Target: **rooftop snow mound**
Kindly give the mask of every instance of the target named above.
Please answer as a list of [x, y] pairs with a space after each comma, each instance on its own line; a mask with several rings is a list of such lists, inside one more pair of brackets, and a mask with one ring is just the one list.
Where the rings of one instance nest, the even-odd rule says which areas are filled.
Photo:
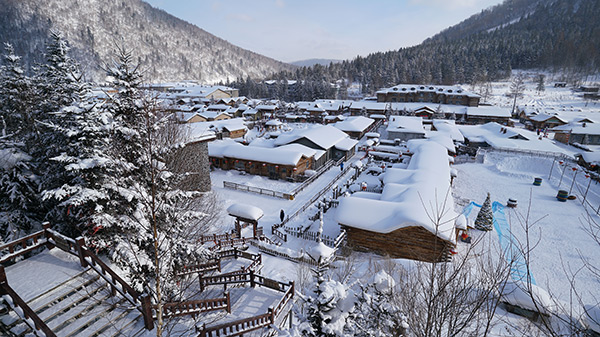
[[[389, 233], [402, 228], [417, 226], [422, 227], [441, 238], [448, 241], [454, 242], [454, 220], [457, 215], [454, 211], [454, 205], [450, 190], [450, 170], [446, 148], [433, 141], [423, 139], [419, 140], [410, 140], [407, 144], [413, 155], [406, 169], [392, 168], [387, 169], [380, 179], [384, 182], [384, 188], [380, 200], [367, 198], [362, 195], [342, 198], [336, 212], [336, 219], [338, 223], [352, 227], [379, 233]], [[430, 216], [440, 211], [442, 215], [438, 223], [434, 223]], [[443, 210], [435, 210], [432, 205], [445, 205]]]
[[234, 141], [216, 141], [209, 143], [209, 157], [228, 158], [232, 158], [244, 160], [275, 164], [296, 166], [302, 157], [308, 152], [306, 149], [282, 148], [271, 148], [256, 146], [245, 146]]
[[341, 141], [349, 137], [346, 133], [330, 125], [324, 126], [316, 126], [306, 129], [296, 129], [290, 132], [282, 133], [277, 139], [275, 143], [277, 146], [291, 143], [301, 138], [305, 138], [312, 142], [323, 149], [329, 149], [333, 147]]
[[263, 217], [264, 214], [261, 208], [245, 204], [233, 204], [227, 208], [227, 211], [230, 216], [239, 217], [245, 219], [256, 221]]
[[350, 117], [343, 121], [335, 123], [334, 126], [339, 129], [346, 132], [362, 132], [372, 125], [374, 123], [373, 119], [362, 116], [354, 116]]

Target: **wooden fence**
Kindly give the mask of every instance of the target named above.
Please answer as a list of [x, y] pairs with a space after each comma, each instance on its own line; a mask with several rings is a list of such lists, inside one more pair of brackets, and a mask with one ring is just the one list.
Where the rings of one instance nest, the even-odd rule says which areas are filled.
[[275, 307], [270, 307], [267, 313], [230, 322], [207, 328], [205, 323], [199, 331], [199, 337], [209, 337], [240, 336], [249, 332], [269, 327], [277, 322], [279, 317], [288, 312], [288, 305], [293, 299], [295, 290], [293, 281], [288, 284], [264, 278], [257, 275], [257, 284], [272, 288], [275, 284], [280, 285], [282, 290], [271, 288], [280, 291], [284, 291], [282, 298]]
[[186, 315], [190, 315], [194, 318], [200, 313], [213, 311], [224, 310], [231, 314], [231, 305], [229, 292], [225, 293], [223, 298], [208, 299], [188, 301], [165, 303], [163, 306], [163, 318], [168, 318]]
[[245, 185], [227, 181], [222, 181], [225, 188], [233, 189], [235, 190], [258, 194], [270, 196], [283, 199], [289, 200], [293, 200], [294, 196], [293, 194], [276, 191], [273, 190], [256, 187]]
[[[88, 266], [107, 282], [113, 295], [119, 293], [142, 313], [144, 320], [145, 327], [151, 331], [154, 327], [154, 323], [150, 298], [148, 295], [143, 295], [138, 293], [88, 248], [85, 245], [85, 241], [81, 236], [75, 240], [64, 236], [57, 232], [52, 230], [49, 223], [44, 223], [42, 230], [15, 241], [0, 246], [0, 253], [5, 253], [0, 262], [6, 262], [39, 248], [45, 246], [49, 248], [56, 247], [79, 258], [80, 263], [83, 268]], [[55, 336], [52, 332], [46, 333], [47, 326], [41, 320], [33, 311], [30, 312], [24, 309], [25, 316], [27, 316], [33, 320], [35, 324], [35, 328], [43, 331], [49, 336]], [[10, 290], [5, 275], [4, 280], [3, 290], [12, 298], [14, 303], [23, 309], [25, 304], [11, 288]]]

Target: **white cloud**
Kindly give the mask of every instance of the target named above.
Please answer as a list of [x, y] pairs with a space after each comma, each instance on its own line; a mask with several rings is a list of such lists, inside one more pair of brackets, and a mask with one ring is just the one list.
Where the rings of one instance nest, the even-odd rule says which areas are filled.
[[284, 0], [275, 0], [275, 5], [280, 8], [284, 8], [285, 7], [285, 3]]

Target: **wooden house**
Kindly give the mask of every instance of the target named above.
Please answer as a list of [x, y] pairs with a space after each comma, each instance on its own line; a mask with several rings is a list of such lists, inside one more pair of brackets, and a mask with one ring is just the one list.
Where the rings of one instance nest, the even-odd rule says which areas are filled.
[[528, 116], [527, 121], [530, 122], [530, 126], [531, 130], [553, 128], [558, 126], [567, 124], [568, 122], [558, 116], [554, 115], [540, 114]]
[[337, 161], [343, 158], [347, 159], [354, 155], [357, 141], [349, 138], [347, 134], [340, 130], [330, 125], [323, 126], [319, 125], [305, 129], [297, 129], [291, 132], [281, 134], [275, 141], [275, 146], [280, 146], [294, 143], [303, 145], [313, 149], [325, 151], [325, 161], [332, 160]]
[[600, 125], [597, 123], [575, 123], [558, 126], [550, 130], [555, 132], [554, 139], [563, 143], [567, 144], [596, 145], [600, 145]]
[[303, 175], [306, 170], [312, 168], [313, 158], [305, 156], [302, 152], [290, 149], [270, 148], [264, 148], [255, 146], [249, 147], [235, 142], [227, 141], [218, 141], [210, 143], [208, 148], [211, 165], [224, 170], [235, 170], [244, 171], [250, 174], [266, 176], [272, 179], [283, 179], [294, 178], [299, 175]]
[[347, 118], [343, 121], [338, 122], [334, 124], [334, 126], [347, 134], [354, 139], [361, 139], [367, 132], [371, 131], [371, 127], [374, 126], [375, 120], [362, 116], [355, 116]]
[[470, 92], [458, 86], [442, 86], [407, 84], [401, 84], [393, 87], [380, 90], [376, 93], [378, 102], [426, 102], [444, 104], [461, 105], [475, 107], [479, 106], [480, 96]]
[[423, 126], [423, 122], [421, 117], [405, 116], [391, 116], [388, 125], [387, 131], [388, 135], [388, 139], [393, 140], [397, 139], [401, 141], [406, 141], [412, 139], [420, 139], [425, 137], [425, 130]]
[[467, 108], [466, 115], [466, 122], [469, 124], [484, 124], [488, 123], [493, 122], [504, 125], [510, 125], [511, 112], [510, 109], [500, 107], [492, 106], [481, 106], [479, 107], [471, 107]]
[[[363, 192], [359, 195], [342, 198], [336, 212], [336, 221], [346, 230], [348, 245], [356, 250], [369, 251], [395, 258], [404, 258], [430, 262], [448, 261], [451, 257], [450, 252], [455, 246], [455, 236], [453, 203], [452, 197], [437, 192], [450, 190], [450, 168], [446, 149], [434, 141], [426, 140], [410, 140], [408, 146], [413, 155], [406, 169], [388, 168], [382, 177], [384, 185], [382, 194]], [[429, 209], [422, 205], [442, 205], [447, 205], [438, 224], [434, 223], [428, 215]]]

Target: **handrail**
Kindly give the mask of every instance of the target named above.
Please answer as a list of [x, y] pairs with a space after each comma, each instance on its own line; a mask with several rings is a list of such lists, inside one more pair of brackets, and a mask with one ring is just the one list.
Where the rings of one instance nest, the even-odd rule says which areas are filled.
[[200, 331], [198, 337], [227, 336], [239, 336], [252, 331], [275, 324], [277, 319], [281, 314], [286, 305], [293, 299], [295, 292], [294, 281], [286, 285], [290, 287], [285, 292], [281, 299], [274, 308], [270, 307], [267, 313], [222, 324], [207, 328], [205, 323]]
[[231, 313], [231, 304], [229, 292], [226, 292], [222, 298], [206, 299], [189, 301], [165, 303], [163, 306], [163, 318], [167, 318], [188, 315], [192, 315], [193, 317], [200, 313], [221, 310], [225, 310], [229, 313]]
[[15, 306], [20, 307], [23, 312], [24, 318], [25, 320], [30, 319], [34, 322], [34, 327], [36, 330], [40, 330], [48, 337], [56, 337], [56, 335], [45, 323], [28, 305], [9, 285], [7, 280], [5, 271], [3, 266], [0, 266], [0, 295], [8, 295], [12, 300]]
[[[51, 226], [47, 223], [44, 222], [43, 229], [21, 238], [7, 243], [1, 246], [0, 247], [0, 252], [4, 251], [8, 249], [8, 253], [0, 258], [0, 264], [4, 263], [24, 254], [48, 244], [48, 236], [47, 229]], [[20, 246], [22, 248], [17, 250], [14, 249]]]
[[222, 324], [207, 328], [205, 324], [197, 337], [229, 336], [239, 336], [244, 334], [273, 324], [274, 320], [273, 313], [269, 311], [268, 313], [259, 315]]

